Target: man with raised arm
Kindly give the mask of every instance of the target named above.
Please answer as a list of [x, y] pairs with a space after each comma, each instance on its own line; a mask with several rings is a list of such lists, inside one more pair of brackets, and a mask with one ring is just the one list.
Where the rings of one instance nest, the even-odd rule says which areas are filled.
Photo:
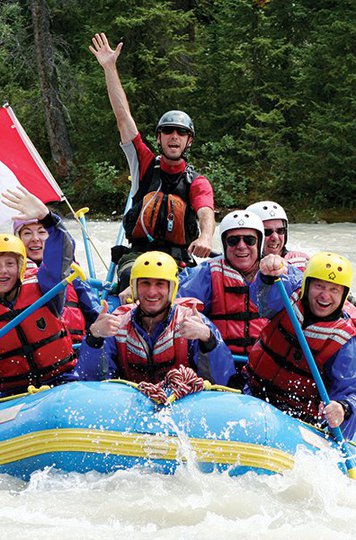
[[121, 140], [121, 146], [126, 155], [129, 164], [133, 190], [133, 207], [126, 215], [124, 221], [126, 235], [132, 246], [131, 252], [120, 258], [118, 271], [121, 281], [121, 290], [127, 285], [131, 266], [137, 255], [143, 252], [157, 250], [166, 252], [173, 256], [179, 265], [193, 264], [192, 255], [199, 257], [206, 257], [211, 253], [215, 226], [213, 190], [207, 178], [199, 174], [186, 161], [188, 152], [193, 141], [195, 130], [191, 119], [184, 111], [174, 110], [166, 112], [159, 121], [156, 128], [156, 136], [160, 155], [155, 156], [142, 140], [130, 111], [129, 104], [116, 67], [116, 63], [123, 46], [122, 41], [112, 50], [104, 32], [93, 36], [91, 50], [104, 70], [109, 98], [116, 118]]

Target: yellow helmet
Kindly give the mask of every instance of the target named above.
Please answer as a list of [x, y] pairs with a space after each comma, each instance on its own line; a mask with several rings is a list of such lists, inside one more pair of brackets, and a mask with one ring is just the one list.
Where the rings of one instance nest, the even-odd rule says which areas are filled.
[[26, 266], [26, 258], [27, 258], [25, 245], [18, 237], [12, 234], [0, 234], [0, 254], [7, 253], [12, 253], [18, 255], [19, 278], [22, 283], [25, 272]]
[[172, 304], [177, 293], [179, 281], [178, 278], [178, 268], [174, 259], [167, 253], [156, 251], [152, 251], [140, 255], [135, 261], [131, 269], [130, 282], [131, 290], [134, 300], [136, 300], [138, 296], [137, 291], [137, 279], [142, 278], [147, 278], [160, 279], [169, 281], [169, 301]]
[[313, 278], [322, 280], [344, 286], [346, 290], [345, 297], [347, 296], [352, 284], [352, 267], [350, 262], [344, 257], [335, 253], [329, 252], [319, 252], [310, 258], [308, 262], [304, 273], [301, 291], [301, 297], [303, 297], [306, 287], [306, 280], [309, 278]]

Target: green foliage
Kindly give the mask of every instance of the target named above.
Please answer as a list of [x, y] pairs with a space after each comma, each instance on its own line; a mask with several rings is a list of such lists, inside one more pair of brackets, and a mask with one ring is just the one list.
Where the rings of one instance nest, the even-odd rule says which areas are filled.
[[69, 200], [75, 200], [76, 207], [89, 205], [93, 214], [111, 214], [122, 213], [129, 193], [129, 184], [127, 175], [123, 175], [117, 170], [115, 166], [106, 161], [101, 163], [91, 162], [87, 163], [86, 166], [79, 169], [75, 172], [75, 183], [72, 179], [66, 182], [65, 191]]
[[[125, 157], [119, 146], [117, 127], [107, 95], [102, 69], [87, 49], [95, 32], [105, 31], [113, 47], [123, 38], [124, 47], [117, 64], [138, 127], [154, 147], [153, 133], [158, 118], [166, 109], [180, 108], [187, 111], [194, 119], [197, 134], [192, 151], [192, 163], [210, 178], [214, 187], [217, 206], [240, 207], [263, 198], [274, 198], [289, 208], [307, 202], [315, 208], [331, 206], [352, 207], [356, 198], [356, 186], [354, 181], [355, 101], [355, 4], [352, 0], [315, 2], [311, 0], [272, 0], [261, 8], [252, 0], [178, 0], [99, 0], [93, 3], [84, 3], [77, 0], [46, 0], [50, 11], [56, 65], [62, 102], [65, 106], [71, 141], [77, 165], [73, 178], [61, 186], [67, 194], [96, 209], [112, 212], [126, 199], [128, 189]], [[35, 145], [50, 166], [48, 145], [34, 52], [31, 18], [27, 2], [4, 0], [0, 13], [0, 62], [1, 100], [8, 99]]]

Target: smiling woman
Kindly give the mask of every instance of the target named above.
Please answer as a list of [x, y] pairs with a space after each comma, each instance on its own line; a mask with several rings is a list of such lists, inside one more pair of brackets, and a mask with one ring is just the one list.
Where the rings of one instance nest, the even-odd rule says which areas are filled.
[[33, 261], [38, 265], [42, 262], [45, 242], [48, 237], [48, 233], [42, 224], [35, 219], [31, 220], [15, 220], [13, 226], [15, 234], [20, 237], [24, 244], [25, 245], [27, 257]]

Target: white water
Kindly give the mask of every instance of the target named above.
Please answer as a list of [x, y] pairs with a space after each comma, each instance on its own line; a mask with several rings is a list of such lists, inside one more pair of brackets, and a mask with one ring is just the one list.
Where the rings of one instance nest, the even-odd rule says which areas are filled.
[[[258, 476], [253, 473], [235, 478], [217, 474], [204, 475], [195, 470], [193, 466], [181, 468], [175, 476], [151, 475], [142, 470], [120, 471], [106, 477], [93, 472], [83, 476], [75, 474], [65, 475], [51, 471], [37, 472], [28, 484], [4, 475], [0, 475], [0, 540], [35, 538], [39, 540], [59, 538], [63, 540], [111, 540], [123, 538], [127, 540], [155, 539], [190, 540], [241, 539], [286, 540], [350, 540], [356, 538], [356, 482], [343, 475], [337, 468], [334, 455], [326, 455], [319, 459], [302, 452], [297, 457], [295, 468], [282, 476]], [[355, 224], [309, 225], [291, 225], [291, 248], [302, 249], [312, 254], [321, 249], [330, 249], [346, 256], [351, 260], [356, 275], [356, 251], [354, 247], [356, 228]], [[91, 222], [88, 227], [98, 248], [107, 261], [117, 233], [117, 223]], [[77, 240], [77, 258], [85, 268], [85, 257], [78, 226], [70, 221], [68, 226]], [[97, 264], [97, 274], [102, 280], [107, 272]]]

